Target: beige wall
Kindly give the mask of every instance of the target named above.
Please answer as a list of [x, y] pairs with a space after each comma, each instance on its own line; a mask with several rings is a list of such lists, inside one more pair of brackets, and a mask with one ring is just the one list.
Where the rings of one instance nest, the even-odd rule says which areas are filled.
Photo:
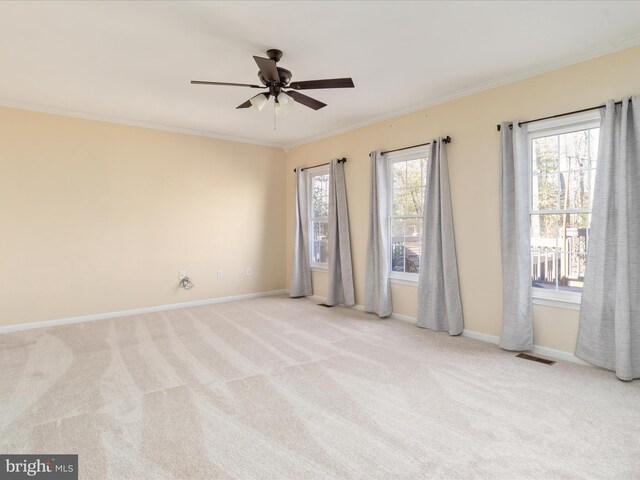
[[[292, 247], [294, 178], [291, 171], [294, 167], [322, 163], [336, 157], [347, 157], [346, 171], [357, 304], [363, 304], [370, 168], [368, 153], [376, 149], [391, 149], [424, 142], [438, 136], [450, 135], [454, 141], [448, 146], [448, 156], [461, 291], [466, 328], [494, 336], [500, 335], [501, 319], [501, 278], [499, 224], [499, 138], [495, 125], [506, 120], [535, 118], [597, 105], [608, 99], [640, 93], [640, 48], [634, 48], [439, 105], [290, 149], [287, 155], [287, 259], [291, 258]], [[577, 331], [578, 311], [534, 306], [535, 344], [569, 352], [574, 352]], [[394, 312], [414, 317], [416, 313], [416, 290], [413, 286], [392, 285]], [[321, 296], [326, 292], [326, 274], [313, 273], [314, 291]]]
[[[280, 149], [52, 115], [0, 108], [0, 325], [6, 325], [145, 307], [285, 288], [285, 154]], [[197, 286], [188, 292], [177, 288], [179, 270], [186, 270]], [[216, 280], [216, 270], [224, 270], [224, 280]], [[246, 266], [253, 268], [252, 276], [245, 276]]]

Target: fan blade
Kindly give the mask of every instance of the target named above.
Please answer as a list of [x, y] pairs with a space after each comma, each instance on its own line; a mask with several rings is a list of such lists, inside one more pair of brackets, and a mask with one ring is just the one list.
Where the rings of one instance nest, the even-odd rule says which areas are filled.
[[297, 90], [315, 89], [336, 88], [353, 88], [354, 86], [353, 80], [350, 78], [339, 78], [335, 79], [314, 80], [308, 81], [292, 82], [288, 87]]
[[287, 91], [286, 94], [292, 97], [295, 101], [315, 110], [318, 110], [326, 106], [326, 104], [319, 101], [296, 91]]
[[276, 65], [276, 62], [267, 58], [252, 56], [259, 67], [259, 68], [264, 78], [268, 83], [279, 82], [280, 80]]
[[194, 84], [213, 85], [234, 86], [240, 86], [254, 88], [267, 88], [263, 86], [254, 85], [250, 84], [234, 83], [216, 82], [202, 81], [195, 81], [193, 80], [189, 83]]

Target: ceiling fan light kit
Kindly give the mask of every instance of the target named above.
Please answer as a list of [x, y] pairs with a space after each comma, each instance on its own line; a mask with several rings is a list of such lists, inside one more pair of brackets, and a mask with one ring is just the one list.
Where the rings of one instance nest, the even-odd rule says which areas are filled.
[[294, 102], [290, 96], [283, 91], [282, 90], [275, 100], [274, 105], [275, 116], [280, 116], [285, 115], [293, 108]]
[[249, 100], [250, 104], [259, 111], [262, 111], [265, 106], [268, 102], [269, 96], [271, 96], [267, 93], [262, 93], [253, 97]]
[[277, 103], [279, 103], [281, 105], [289, 105], [290, 103], [290, 96], [285, 93], [287, 92], [281, 91], [277, 98]]
[[314, 110], [318, 110], [326, 106], [326, 104], [299, 92], [299, 90], [334, 88], [353, 88], [354, 84], [351, 78], [344, 78], [291, 82], [292, 72], [276, 65], [283, 55], [282, 51], [275, 49], [269, 49], [267, 53], [268, 58], [253, 56], [255, 61], [259, 68], [258, 77], [263, 86], [248, 84], [221, 82], [213, 82], [192, 80], [191, 84], [234, 86], [239, 86], [253, 88], [267, 88], [268, 92], [260, 93], [235, 108], [240, 109], [255, 107], [259, 112], [263, 110], [270, 97], [274, 96], [274, 109], [276, 115], [286, 114], [293, 106], [296, 101]]

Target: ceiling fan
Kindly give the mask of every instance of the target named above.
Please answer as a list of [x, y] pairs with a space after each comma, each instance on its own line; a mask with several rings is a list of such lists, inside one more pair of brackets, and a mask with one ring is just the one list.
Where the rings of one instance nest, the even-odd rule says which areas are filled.
[[292, 75], [291, 71], [277, 66], [277, 62], [282, 58], [283, 52], [276, 49], [269, 49], [267, 53], [268, 58], [253, 56], [259, 68], [258, 77], [264, 86], [249, 84], [202, 81], [192, 80], [190, 84], [238, 86], [260, 89], [268, 88], [268, 91], [255, 96], [238, 106], [237, 109], [248, 108], [252, 106], [261, 111], [268, 102], [269, 98], [273, 95], [276, 114], [285, 113], [290, 109], [294, 101], [316, 110], [323, 108], [326, 104], [299, 92], [298, 90], [323, 89], [330, 88], [353, 88], [354, 84], [351, 78], [342, 78], [291, 82]]

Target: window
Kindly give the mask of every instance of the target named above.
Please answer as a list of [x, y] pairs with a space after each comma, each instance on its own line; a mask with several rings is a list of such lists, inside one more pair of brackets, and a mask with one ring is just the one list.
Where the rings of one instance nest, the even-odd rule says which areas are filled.
[[532, 124], [529, 133], [530, 163], [530, 193], [531, 277], [534, 298], [579, 303], [583, 285], [589, 239], [595, 173], [597, 158], [600, 120], [591, 114], [586, 117], [558, 120], [552, 124], [540, 125]]
[[422, 243], [423, 221], [422, 217], [426, 176], [427, 151], [423, 148], [388, 154], [388, 158], [390, 173], [389, 177], [391, 184], [389, 189], [390, 193], [390, 234], [391, 278], [417, 281], [420, 265]]
[[310, 262], [312, 267], [321, 268], [327, 268], [328, 250], [328, 221], [329, 199], [329, 172], [328, 167], [307, 169], [309, 186], [308, 184], [309, 226], [310, 250]]

